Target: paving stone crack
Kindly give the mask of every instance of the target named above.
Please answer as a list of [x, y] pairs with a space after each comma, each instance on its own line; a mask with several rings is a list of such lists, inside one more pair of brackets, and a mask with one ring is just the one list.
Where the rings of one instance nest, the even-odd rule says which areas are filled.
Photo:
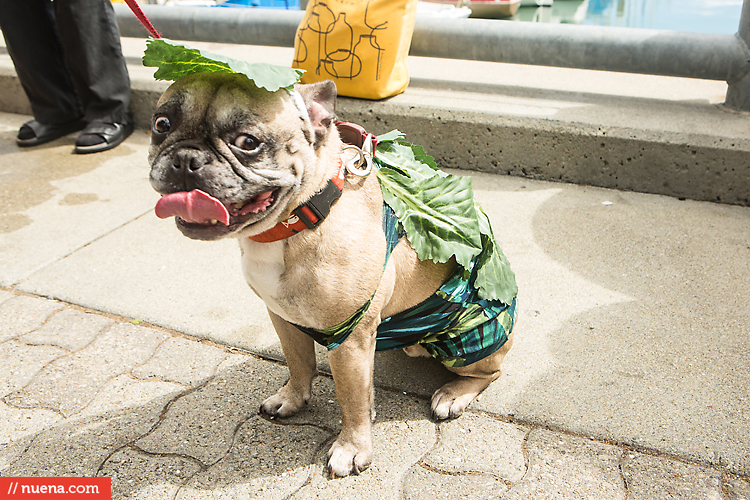
[[283, 499], [290, 499], [302, 491], [307, 486], [312, 484], [314, 471], [317, 469], [316, 458], [325, 453], [325, 449], [333, 442], [335, 435], [331, 435], [326, 439], [322, 440], [320, 444], [316, 448], [311, 455], [311, 462], [307, 467], [307, 471], [308, 471], [306, 479], [302, 485], [293, 492]]
[[721, 484], [721, 488], [723, 500], [730, 500], [729, 486], [729, 482], [731, 477], [728, 472], [724, 472], [721, 479], [722, 483]]
[[664, 458], [686, 464], [712, 469], [723, 473], [728, 472], [743, 478], [747, 476], [734, 473], [726, 469], [726, 466], [705, 461], [695, 461], [687, 459], [678, 455], [666, 453], [659, 450], [604, 438], [598, 438], [568, 430], [558, 426], [541, 425], [535, 422], [519, 419], [512, 415], [503, 415], [495, 414], [482, 410], [473, 410], [474, 413], [485, 415], [496, 420], [533, 430], [540, 429], [546, 430], [550, 432], [557, 433], [572, 437], [584, 439], [598, 443], [616, 447], [622, 449], [626, 452], [641, 454]]
[[31, 448], [33, 445], [36, 439], [38, 439], [41, 434], [42, 433], [38, 433], [32, 437], [29, 441], [27, 446], [23, 450], [15, 459], [8, 462], [6, 469], [10, 468], [18, 463]]
[[[132, 371], [153, 361], [157, 351], [172, 338], [181, 338], [218, 348], [230, 354], [237, 354], [279, 365], [288, 366], [285, 362], [276, 358], [190, 336], [186, 334], [136, 320], [130, 320], [49, 297], [25, 293], [14, 289], [0, 288], [8, 291], [15, 297], [24, 296], [34, 298], [48, 299], [62, 306], [46, 315], [36, 327], [8, 339], [21, 345], [33, 347], [47, 346], [61, 349], [57, 357], [47, 362], [29, 377], [28, 382], [2, 399], [9, 407], [16, 409], [47, 410], [62, 418], [62, 423], [74, 421], [78, 415], [90, 408], [93, 401], [102, 394], [103, 388], [122, 374], [138, 382], [162, 382], [178, 385], [182, 390], [167, 400], [161, 409], [155, 408], [158, 416], [147, 431], [111, 452], [97, 465], [97, 474], [101, 472], [109, 460], [118, 452], [129, 448], [148, 455], [181, 458], [198, 464], [201, 469], [190, 477], [213, 466], [223, 460], [236, 447], [239, 431], [254, 415], [248, 416], [236, 424], [231, 434], [231, 444], [224, 455], [209, 464], [204, 464], [197, 458], [177, 453], [160, 454], [141, 449], [135, 443], [157, 430], [168, 417], [169, 411], [180, 399], [204, 388], [216, 380], [220, 373], [220, 363], [212, 367], [204, 381], [195, 387], [156, 376], [143, 378], [136, 377]], [[97, 389], [87, 395], [92, 397], [89, 401], [68, 415], [66, 411], [39, 404], [25, 406], [9, 400], [10, 396], [28, 389], [39, 378], [40, 374], [55, 363], [81, 352], [119, 323], [128, 323], [164, 332], [169, 336], [158, 342], [145, 360], [131, 367], [124, 372], [101, 379]], [[711, 458], [701, 461], [690, 460], [677, 455], [664, 453], [658, 450], [609, 439], [588, 436], [559, 427], [521, 419], [512, 414], [504, 415], [491, 413], [483, 410], [470, 410], [474, 414], [486, 416], [494, 420], [527, 429], [521, 444], [525, 470], [520, 481], [512, 482], [489, 472], [472, 470], [450, 471], [429, 464], [427, 458], [442, 442], [441, 427], [442, 422], [434, 423], [436, 439], [433, 445], [416, 461], [409, 468], [416, 466], [431, 472], [447, 476], [463, 476], [470, 475], [494, 477], [510, 488], [529, 477], [530, 466], [529, 438], [532, 432], [542, 430], [616, 447], [621, 450], [618, 467], [626, 499], [631, 498], [633, 478], [627, 475], [626, 460], [628, 454], [647, 455], [720, 472], [722, 496], [724, 500], [734, 500], [733, 488], [738, 480], [747, 485], [749, 478], [728, 469], [727, 459], [718, 452]], [[31, 343], [21, 340], [25, 335], [38, 332], [58, 316], [71, 309], [112, 319], [113, 323], [96, 330], [90, 341], [73, 350], [47, 342]], [[330, 435], [315, 450], [304, 483], [284, 498], [292, 498], [307, 485], [311, 484], [316, 459], [333, 440], [337, 431], [336, 427], [307, 422], [291, 422], [267, 416], [259, 413], [260, 417], [271, 424], [294, 427], [308, 427], [316, 429]], [[376, 385], [379, 391], [420, 401], [429, 400], [426, 396], [413, 392], [407, 392], [388, 385]], [[8, 462], [7, 468], [16, 466], [21, 458], [39, 443], [40, 431], [29, 439], [19, 455]], [[332, 380], [331, 374], [321, 370], [320, 377]], [[399, 478], [403, 497], [405, 476]], [[53, 425], [42, 430], [58, 427]], [[186, 479], [181, 488], [190, 480]]]
[[3, 398], [3, 403], [12, 408], [20, 410], [38, 410], [51, 411], [65, 420], [66, 420], [73, 415], [67, 416], [60, 410], [59, 410], [41, 405], [36, 405], [20, 406], [11, 402], [8, 398], [16, 392], [20, 392], [20, 390], [14, 392]]
[[[137, 318], [131, 318], [110, 313], [60, 299], [51, 295], [37, 294], [11, 289], [1, 288], [17, 296], [21, 296], [44, 299], [63, 304], [63, 308], [52, 312], [39, 328], [32, 330], [32, 332], [37, 330], [53, 316], [67, 309], [72, 309], [87, 313], [105, 317], [110, 319], [117, 323], [125, 323], [152, 329], [166, 333], [174, 337], [178, 337], [223, 349], [229, 352], [236, 352], [254, 357], [254, 358], [280, 362], [279, 360], [270, 359], [266, 359], [249, 351], [215, 342], [168, 328], [157, 324], [144, 321]], [[97, 336], [114, 326], [114, 324], [101, 329]], [[31, 332], [26, 332], [18, 337], [25, 335]]]
[[625, 500], [629, 500], [631, 487], [624, 469], [625, 460], [626, 456], [629, 452], [623, 449], [618, 462], [618, 469], [623, 483], [623, 487], [625, 494]]
[[150, 457], [169, 458], [179, 458], [196, 464], [198, 468], [195, 472], [182, 478], [180, 483], [177, 487], [175, 492], [171, 499], [177, 498], [181, 490], [198, 474], [204, 472], [210, 468], [195, 458], [187, 455], [175, 453], [157, 453], [144, 450], [138, 447], [135, 443], [137, 439], [121, 447], [110, 455], [107, 459], [102, 462], [97, 472], [97, 477], [101, 472], [102, 468], [112, 456], [118, 452], [128, 448], [136, 452]]
[[339, 431], [337, 429], [315, 423], [307, 422], [291, 422], [284, 419], [277, 418], [258, 411], [256, 415], [262, 419], [274, 425], [294, 427], [313, 427], [328, 433], [335, 434]]
[[67, 419], [86, 409], [99, 393], [106, 384], [119, 375], [116, 375], [105, 380], [97, 390], [89, 402], [77, 411], [67, 415], [61, 410], [46, 406], [41, 405], [21, 406], [12, 403], [7, 399], [13, 394], [21, 393], [25, 389], [32, 385], [36, 381], [39, 374], [56, 362], [81, 352], [93, 343], [101, 335], [111, 329], [115, 323], [106, 326], [97, 331], [90, 342], [86, 344], [79, 349], [72, 351], [60, 346], [53, 344], [30, 344], [20, 340], [21, 337], [40, 330], [43, 326], [49, 322], [52, 317], [71, 308], [69, 303], [67, 306], [53, 312], [41, 323], [39, 327], [12, 339], [20, 343], [31, 347], [44, 345], [64, 350], [68, 353], [50, 360], [48, 363], [41, 366], [39, 370], [29, 379], [29, 382], [12, 393], [7, 395], [3, 398], [3, 402], [9, 406], [18, 409], [32, 409], [49, 410], [61, 416], [62, 418]]
[[402, 500], [406, 499], [405, 494], [407, 477], [407, 473], [413, 466], [419, 466], [429, 470], [429, 466], [425, 467], [424, 459], [437, 447], [440, 441], [440, 423], [431, 422], [435, 430], [435, 443], [429, 448], [409, 467], [405, 471], [401, 476], [400, 485], [400, 492]]
[[428, 464], [421, 460], [415, 463], [415, 464], [426, 470], [440, 475], [457, 477], [466, 476], [489, 477], [495, 479], [509, 487], [515, 484], [515, 483], [504, 478], [496, 474], [476, 470], [454, 471], [448, 471]]
[[521, 441], [521, 450], [524, 460], [524, 466], [525, 470], [521, 478], [517, 482], [510, 485], [509, 490], [515, 485], [523, 481], [529, 475], [531, 470], [530, 455], [528, 447], [528, 443], [532, 432], [533, 432], [534, 428], [529, 428]]
[[204, 383], [192, 388], [187, 389], [181, 393], [176, 395], [168, 401], [165, 404], [161, 411], [157, 420], [148, 431], [139, 438], [140, 439], [152, 433], [163, 423], [170, 408], [180, 399], [201, 389], [210, 383], [213, 377], [206, 380]]
[[191, 389], [191, 385], [166, 379], [156, 376], [150, 376], [145, 378], [141, 378], [129, 372], [120, 375], [128, 376], [132, 380], [138, 382], [159, 382], [173, 384], [178, 385], [183, 387], [187, 390]]

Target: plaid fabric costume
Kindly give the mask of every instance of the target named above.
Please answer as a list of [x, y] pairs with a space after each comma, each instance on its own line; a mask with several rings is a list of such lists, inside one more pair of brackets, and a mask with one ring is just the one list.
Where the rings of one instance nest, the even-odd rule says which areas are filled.
[[[382, 321], [377, 329], [376, 350], [391, 350], [419, 344], [444, 365], [454, 367], [469, 365], [494, 353], [506, 342], [517, 318], [517, 297], [508, 304], [498, 301], [480, 299], [474, 286], [476, 257], [472, 262], [467, 277], [461, 267], [429, 298], [417, 305]], [[340, 325], [321, 330], [294, 325], [330, 351], [344, 342], [363, 318], [371, 303], [372, 298]], [[392, 209], [385, 203], [383, 209], [383, 228], [387, 241], [386, 264], [394, 248], [404, 234]]]

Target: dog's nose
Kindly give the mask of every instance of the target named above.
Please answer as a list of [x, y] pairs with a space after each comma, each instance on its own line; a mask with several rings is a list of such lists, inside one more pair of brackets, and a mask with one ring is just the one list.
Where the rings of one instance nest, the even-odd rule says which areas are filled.
[[173, 168], [176, 170], [181, 170], [183, 175], [187, 175], [194, 172], [197, 172], [209, 163], [209, 156], [207, 152], [198, 147], [192, 146], [185, 146], [177, 151], [173, 158]]

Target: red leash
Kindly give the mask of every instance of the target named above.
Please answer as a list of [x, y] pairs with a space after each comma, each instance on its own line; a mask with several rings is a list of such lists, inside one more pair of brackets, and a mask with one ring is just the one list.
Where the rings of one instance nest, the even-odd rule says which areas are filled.
[[158, 39], [162, 37], [156, 30], [141, 9], [136, 0], [125, 0], [126, 4], [130, 7], [131, 10], [141, 23], [149, 32], [153, 37]]

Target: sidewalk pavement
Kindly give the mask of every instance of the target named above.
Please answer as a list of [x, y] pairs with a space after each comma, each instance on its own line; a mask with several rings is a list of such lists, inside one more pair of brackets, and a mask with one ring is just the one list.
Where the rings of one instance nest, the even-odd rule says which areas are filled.
[[749, 312], [750, 308], [750, 208], [478, 173], [472, 174], [477, 196], [492, 219], [520, 286], [520, 321], [503, 376], [489, 387], [459, 419], [437, 424], [429, 419], [429, 395], [451, 376], [437, 363], [392, 352], [377, 354], [375, 456], [372, 467], [360, 475], [331, 481], [324, 476], [325, 453], [339, 430], [340, 415], [330, 375], [319, 377], [309, 409], [289, 420], [268, 420], [258, 415], [259, 403], [283, 383], [287, 375], [281, 351], [263, 306], [240, 277], [238, 246], [233, 241], [199, 242], [184, 238], [170, 222], [152, 215], [157, 196], [148, 185], [147, 133], [139, 129], [121, 147], [98, 155], [71, 155], [75, 135], [23, 151], [14, 144], [15, 133], [28, 116], [0, 113], [0, 473], [5, 476], [112, 476], [113, 499], [281, 498], [434, 499], [750, 499]]

